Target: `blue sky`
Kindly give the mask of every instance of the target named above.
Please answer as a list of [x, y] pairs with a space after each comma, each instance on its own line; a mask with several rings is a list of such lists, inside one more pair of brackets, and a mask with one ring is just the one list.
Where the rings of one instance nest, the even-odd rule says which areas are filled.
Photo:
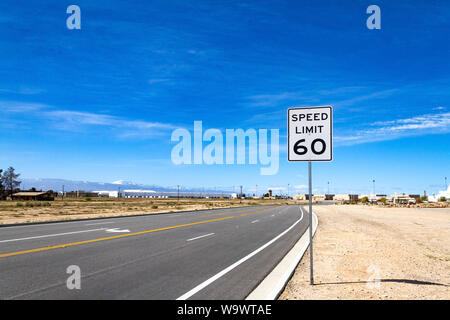
[[[4, 1], [0, 5], [0, 169], [12, 165], [26, 178], [59, 178], [108, 182], [125, 180], [148, 184], [196, 186], [231, 188], [242, 184], [251, 193], [257, 184], [260, 191], [270, 186], [281, 192], [288, 187], [303, 192], [307, 181], [307, 164], [286, 162], [286, 109], [293, 106], [330, 105], [334, 106], [334, 162], [313, 164], [315, 192], [325, 192], [329, 180], [331, 192], [370, 193], [375, 178], [377, 192], [434, 192], [443, 188], [445, 175], [450, 177], [450, 4], [446, 1], [178, 1]], [[255, 128], [280, 129], [280, 169], [276, 176], [260, 176], [259, 165], [174, 165], [171, 161], [171, 132], [178, 127], [192, 129], [194, 120], [202, 120], [204, 128]], [[76, 3], [81, 9], [81, 30], [67, 30], [66, 25], [66, 7]], [[366, 7], [376, 3], [381, 9], [381, 30], [369, 30], [366, 26]]]

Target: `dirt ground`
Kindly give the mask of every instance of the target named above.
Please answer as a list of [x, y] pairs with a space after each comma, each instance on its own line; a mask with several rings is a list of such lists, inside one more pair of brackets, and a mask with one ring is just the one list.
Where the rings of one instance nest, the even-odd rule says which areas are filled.
[[319, 219], [319, 225], [313, 241], [314, 247], [314, 270], [315, 286], [309, 285], [309, 249], [300, 263], [280, 299], [450, 299], [450, 209], [400, 208], [388, 208], [357, 205], [332, 205], [328, 206], [315, 206], [314, 211]]
[[213, 209], [242, 206], [285, 204], [289, 202], [285, 200], [263, 200], [253, 199], [243, 200], [235, 199], [231, 200], [227, 199], [179, 199], [157, 199], [123, 198], [119, 199], [109, 198], [67, 198], [63, 199], [59, 198], [54, 201], [0, 201], [0, 224], [22, 223], [91, 218], [122, 216], [136, 215], [141, 214], [152, 214], [164, 212], [191, 211], [196, 210]]

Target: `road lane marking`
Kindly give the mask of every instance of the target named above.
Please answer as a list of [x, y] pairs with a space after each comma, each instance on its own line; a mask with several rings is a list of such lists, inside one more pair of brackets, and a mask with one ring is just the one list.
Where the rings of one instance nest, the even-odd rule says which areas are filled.
[[214, 233], [211, 233], [204, 235], [189, 239], [185, 240], [187, 241], [191, 241], [195, 240], [209, 236], [216, 234]]
[[156, 229], [146, 230], [138, 232], [124, 234], [101, 238], [77, 242], [58, 245], [50, 246], [28, 250], [0, 254], [0, 258], [2, 258], [19, 255], [38, 252], [74, 246], [115, 239], [144, 234], [160, 231], [174, 229], [184, 227], [213, 222], [225, 220], [263, 212], [270, 210], [275, 208], [271, 207], [261, 210], [255, 211], [233, 216], [219, 218], [206, 220], [195, 222], [179, 225], [160, 228]]
[[259, 220], [255, 220], [251, 222], [252, 224], [258, 222], [259, 222]]
[[10, 242], [21, 241], [26, 240], [43, 238], [60, 236], [65, 235], [76, 234], [89, 232], [105, 230], [104, 228], [99, 228], [101, 229], [95, 229], [79, 231], [63, 233], [46, 235], [30, 237], [14, 239], [2, 240], [1, 239], [0, 243]]
[[277, 236], [265, 244], [249, 254], [233, 264], [218, 273], [197, 286], [175, 300], [186, 300], [200, 291], [238, 266], [266, 248], [276, 241], [291, 230], [303, 219], [303, 214], [302, 217], [299, 219], [292, 225], [287, 229]]
[[112, 229], [108, 229], [104, 230], [107, 232], [114, 233], [127, 233], [131, 231], [129, 229], [125, 229], [121, 230], [118, 228], [110, 228]]

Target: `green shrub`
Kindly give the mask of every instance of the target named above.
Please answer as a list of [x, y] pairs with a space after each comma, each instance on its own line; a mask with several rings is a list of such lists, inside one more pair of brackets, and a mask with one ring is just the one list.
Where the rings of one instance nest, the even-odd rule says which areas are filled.
[[157, 205], [154, 205], [150, 208], [155, 209], [159, 208], [158, 207]]
[[85, 201], [86, 200], [87, 201], [91, 201], [93, 199], [90, 197], [86, 197]]

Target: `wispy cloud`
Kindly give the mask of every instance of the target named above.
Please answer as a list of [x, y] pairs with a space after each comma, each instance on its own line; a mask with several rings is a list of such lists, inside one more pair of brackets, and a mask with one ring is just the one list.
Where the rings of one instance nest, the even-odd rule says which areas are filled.
[[376, 99], [380, 99], [388, 97], [394, 94], [400, 90], [396, 89], [387, 89], [389, 90], [385, 90], [379, 91], [364, 95], [360, 95], [356, 97], [339, 101], [334, 102], [333, 105], [335, 107], [347, 107], [355, 105], [355, 104], [360, 102], [365, 101]]
[[168, 78], [153, 78], [148, 81], [150, 85], [151, 84], [155, 84], [162, 83], [170, 81], [170, 79]]
[[376, 122], [370, 125], [371, 129], [361, 130], [351, 135], [343, 136], [338, 136], [334, 138], [337, 144], [342, 145], [352, 145], [364, 143], [391, 140], [411, 136], [430, 134], [446, 133], [450, 132], [450, 112], [445, 113], [433, 114], [427, 114], [403, 119], [399, 119], [390, 121]]
[[114, 130], [116, 136], [122, 138], [150, 138], [164, 133], [168, 130], [173, 129], [173, 125], [164, 123], [139, 120], [132, 120], [112, 115], [68, 110], [56, 110], [48, 105], [36, 103], [27, 103], [2, 101], [0, 104], [0, 110], [5, 113], [16, 114], [20, 113], [32, 116], [34, 119], [39, 118], [50, 122], [53, 127], [59, 130], [72, 131], [74, 132], [87, 131], [88, 127], [105, 127]]
[[49, 106], [44, 104], [38, 103], [19, 102], [15, 101], [0, 101], [0, 112], [9, 113], [21, 113], [38, 111], [39, 110], [48, 108]]
[[37, 88], [31, 87], [20, 87], [16, 89], [0, 89], [0, 93], [9, 93], [23, 95], [34, 95], [39, 94], [45, 92], [45, 90]]
[[267, 94], [255, 95], [247, 97], [248, 101], [249, 101], [248, 106], [256, 107], [267, 106], [276, 106], [282, 103], [289, 102], [287, 101], [293, 100], [304, 99], [305, 97], [299, 92], [284, 92], [277, 94]]

